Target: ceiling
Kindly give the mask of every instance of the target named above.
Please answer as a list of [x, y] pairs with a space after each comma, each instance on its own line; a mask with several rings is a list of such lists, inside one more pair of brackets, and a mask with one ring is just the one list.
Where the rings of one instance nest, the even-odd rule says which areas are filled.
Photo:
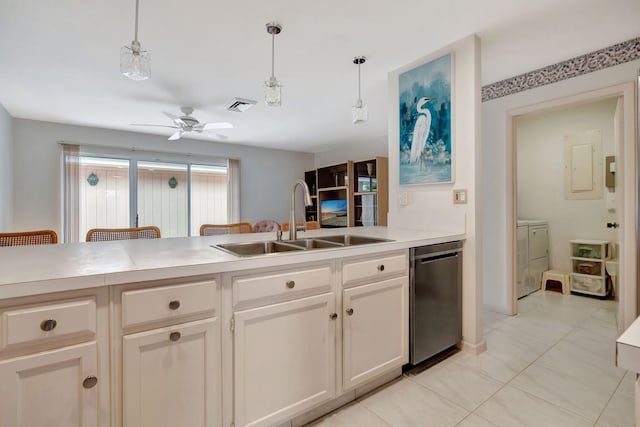
[[[133, 127], [131, 123], [172, 124], [162, 111], [178, 114], [180, 105], [195, 107], [194, 116], [203, 122], [229, 121], [235, 128], [224, 131], [230, 143], [318, 153], [348, 143], [386, 139], [387, 119], [387, 73], [475, 32], [482, 40], [482, 84], [490, 83], [639, 36], [640, 4], [639, 0], [392, 0], [242, 0], [230, 1], [208, 0], [158, 1], [140, 0], [139, 41], [152, 57], [151, 80], [134, 82], [119, 74], [119, 49], [133, 40], [135, 0], [84, 1], [76, 0], [40, 1], [0, 0], [0, 102], [13, 117], [170, 136], [172, 129]], [[278, 108], [264, 106], [262, 85], [271, 73], [271, 38], [264, 25], [272, 20], [281, 24], [284, 30], [275, 39], [275, 75], [283, 84], [283, 106]], [[368, 57], [362, 68], [362, 99], [368, 104], [369, 122], [353, 125], [350, 108], [357, 100], [357, 67], [351, 59], [359, 54]], [[243, 114], [225, 111], [223, 106], [235, 96], [257, 100], [258, 104]]]

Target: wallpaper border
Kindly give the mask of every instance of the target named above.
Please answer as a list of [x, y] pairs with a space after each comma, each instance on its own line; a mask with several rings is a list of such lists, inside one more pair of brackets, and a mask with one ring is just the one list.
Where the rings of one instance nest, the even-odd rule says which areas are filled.
[[490, 84], [482, 87], [482, 102], [488, 101], [520, 92], [600, 70], [634, 60], [640, 59], [640, 37], [629, 40], [561, 62]]

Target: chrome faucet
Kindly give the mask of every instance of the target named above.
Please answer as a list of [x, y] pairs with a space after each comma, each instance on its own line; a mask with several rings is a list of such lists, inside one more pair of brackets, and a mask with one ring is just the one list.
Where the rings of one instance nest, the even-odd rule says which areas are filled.
[[297, 240], [297, 230], [295, 216], [295, 195], [297, 186], [301, 186], [303, 190], [304, 196], [304, 202], [305, 206], [311, 206], [312, 202], [309, 190], [307, 185], [305, 181], [300, 179], [294, 183], [291, 189], [290, 206], [289, 229], [289, 240]]

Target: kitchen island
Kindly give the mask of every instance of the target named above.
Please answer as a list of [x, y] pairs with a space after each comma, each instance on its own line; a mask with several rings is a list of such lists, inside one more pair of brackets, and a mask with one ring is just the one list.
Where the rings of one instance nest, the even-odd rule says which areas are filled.
[[[141, 425], [266, 426], [286, 423], [298, 425], [349, 401], [400, 374], [401, 366], [407, 362], [408, 336], [408, 248], [465, 239], [463, 234], [373, 227], [369, 228], [323, 229], [299, 233], [299, 238], [349, 234], [389, 239], [382, 243], [239, 257], [211, 247], [216, 244], [275, 239], [275, 233], [268, 233], [0, 248], [0, 425]], [[42, 402], [42, 394], [52, 397]]]

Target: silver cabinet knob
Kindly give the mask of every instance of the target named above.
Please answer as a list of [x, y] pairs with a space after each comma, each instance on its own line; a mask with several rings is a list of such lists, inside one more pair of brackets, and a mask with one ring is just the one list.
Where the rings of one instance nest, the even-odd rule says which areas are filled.
[[331, 313], [329, 317], [330, 317], [331, 320], [333, 320], [337, 319], [338, 316], [337, 313]]
[[53, 319], [49, 319], [41, 322], [40, 327], [41, 330], [47, 332], [52, 331], [57, 325], [57, 321]]
[[97, 384], [98, 380], [96, 376], [88, 376], [83, 380], [82, 385], [85, 389], [90, 389], [94, 387]]
[[286, 284], [287, 288], [291, 289], [295, 287], [295, 281], [291, 280], [287, 281]]
[[172, 310], [177, 310], [180, 306], [180, 301], [176, 300], [174, 300], [169, 303], [169, 308]]
[[345, 310], [346, 312], [349, 316], [353, 315], [354, 312], [353, 308], [350, 308]]
[[381, 272], [384, 271], [385, 267], [384, 264], [380, 264], [382, 265], [378, 265], [377, 269]]
[[172, 332], [169, 337], [170, 341], [175, 342], [181, 339], [181, 333], [179, 332]]

